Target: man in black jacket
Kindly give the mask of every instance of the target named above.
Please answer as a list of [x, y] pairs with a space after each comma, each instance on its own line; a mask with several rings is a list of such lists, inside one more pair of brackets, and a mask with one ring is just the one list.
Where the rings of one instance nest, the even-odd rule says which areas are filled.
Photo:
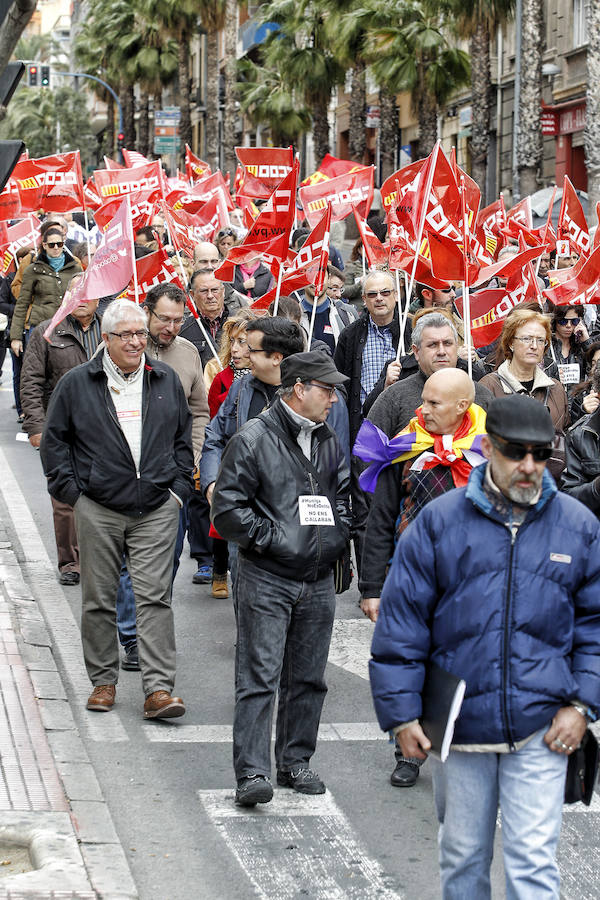
[[[359, 318], [346, 327], [341, 333], [335, 350], [334, 359], [337, 369], [349, 378], [347, 403], [349, 413], [350, 443], [352, 447], [363, 419], [362, 404], [375, 385], [386, 362], [395, 359], [399, 340], [399, 319], [394, 277], [389, 272], [373, 271], [366, 276], [363, 286], [363, 298], [366, 308]], [[359, 460], [353, 456], [351, 466], [352, 526], [357, 564], [360, 573], [364, 535], [368, 510], [367, 500], [357, 481], [363, 467]], [[410, 346], [410, 327], [405, 336], [405, 346]]]
[[51, 496], [74, 507], [80, 553], [82, 592], [82, 642], [87, 671], [94, 688], [86, 707], [94, 711], [109, 711], [114, 704], [119, 668], [115, 605], [122, 559], [125, 553], [136, 599], [139, 656], [145, 700], [144, 717], [164, 718], [184, 715], [185, 709], [182, 699], [171, 696], [175, 678], [175, 642], [171, 598], [173, 554], [181, 508], [192, 488], [191, 418], [179, 377], [168, 365], [146, 358], [147, 312], [128, 300], [117, 300], [110, 304], [102, 319], [102, 338], [106, 348], [89, 361], [65, 374], [56, 387], [49, 406], [40, 450]]
[[281, 395], [267, 411], [246, 423], [230, 440], [224, 452], [212, 499], [212, 521], [221, 536], [240, 545], [235, 589], [237, 609], [236, 701], [233, 732], [235, 773], [237, 781], [236, 802], [244, 807], [271, 801], [273, 790], [269, 779], [272, 709], [277, 688], [279, 696], [275, 750], [278, 784], [308, 795], [325, 793], [325, 783], [308, 767], [315, 748], [322, 706], [327, 689], [324, 679], [335, 609], [332, 565], [342, 556], [349, 533], [348, 495], [349, 475], [343, 452], [333, 429], [324, 422], [336, 398], [335, 386], [346, 381], [325, 353], [314, 351], [292, 355], [281, 361]]

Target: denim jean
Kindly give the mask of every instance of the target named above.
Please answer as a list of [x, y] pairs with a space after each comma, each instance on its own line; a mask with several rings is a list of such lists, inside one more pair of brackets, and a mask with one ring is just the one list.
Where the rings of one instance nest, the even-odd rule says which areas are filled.
[[239, 555], [235, 589], [237, 608], [236, 691], [233, 733], [234, 768], [237, 779], [254, 773], [269, 776], [271, 771], [270, 743], [275, 692], [279, 689], [279, 698], [276, 731], [275, 756], [277, 770], [286, 772], [299, 767], [307, 767], [315, 749], [321, 712], [327, 689], [324, 678], [335, 611], [333, 574], [311, 583], [275, 576]]
[[[137, 642], [136, 611], [135, 599], [131, 581], [124, 557], [121, 569], [117, 594], [116, 606], [118, 635], [120, 644], [126, 649]], [[178, 530], [174, 553], [173, 574], [172, 579], [174, 580], [179, 567], [180, 558], [183, 548], [188, 521], [188, 505], [186, 501], [180, 512]]]
[[470, 897], [485, 900], [491, 897], [490, 872], [498, 807], [501, 811], [502, 831], [507, 900], [546, 900], [560, 897], [559, 874], [555, 858], [561, 825], [567, 757], [549, 750], [543, 739], [546, 729], [542, 729], [519, 751], [512, 753], [451, 752], [444, 765], [432, 758], [434, 792], [439, 825], [439, 848], [443, 900], [462, 900]]

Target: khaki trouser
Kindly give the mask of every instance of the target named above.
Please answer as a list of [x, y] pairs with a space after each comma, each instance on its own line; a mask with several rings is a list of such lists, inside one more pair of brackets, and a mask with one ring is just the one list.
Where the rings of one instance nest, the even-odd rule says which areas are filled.
[[177, 534], [180, 506], [172, 495], [159, 509], [140, 517], [130, 517], [106, 508], [81, 494], [74, 507], [80, 553], [82, 596], [81, 628], [84, 657], [88, 674], [93, 685], [117, 684], [119, 669], [119, 648], [116, 623], [116, 599], [123, 554], [125, 554], [136, 601], [137, 640], [144, 695], [160, 690], [174, 691], [176, 656], [173, 614], [171, 607], [171, 591], [174, 547]]

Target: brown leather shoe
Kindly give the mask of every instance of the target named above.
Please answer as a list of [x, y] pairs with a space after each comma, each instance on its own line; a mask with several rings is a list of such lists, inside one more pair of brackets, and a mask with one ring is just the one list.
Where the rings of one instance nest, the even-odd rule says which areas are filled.
[[219, 599], [225, 599], [229, 597], [227, 581], [227, 574], [221, 575], [213, 574], [212, 585], [212, 597]]
[[116, 686], [111, 684], [106, 685], [101, 685], [94, 687], [92, 694], [88, 697], [87, 706], [88, 710], [104, 712], [109, 711], [114, 706], [116, 691]]
[[185, 706], [182, 699], [177, 697], [173, 697], [165, 690], [159, 690], [150, 694], [146, 699], [144, 706], [144, 718], [166, 718], [179, 717], [185, 715]]

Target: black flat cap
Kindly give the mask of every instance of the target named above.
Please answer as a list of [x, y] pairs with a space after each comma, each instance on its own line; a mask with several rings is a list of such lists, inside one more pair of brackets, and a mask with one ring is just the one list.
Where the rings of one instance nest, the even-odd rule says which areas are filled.
[[550, 414], [546, 406], [539, 401], [529, 396], [522, 394], [512, 394], [492, 400], [487, 411], [486, 426], [486, 431], [490, 434], [511, 442], [534, 444], [549, 444], [554, 440], [555, 431]]
[[309, 381], [314, 379], [329, 385], [335, 385], [342, 384], [348, 381], [348, 377], [342, 374], [337, 370], [333, 361], [329, 355], [318, 350], [294, 354], [282, 360], [280, 368], [281, 374], [281, 384], [284, 388], [293, 386], [295, 383]]

